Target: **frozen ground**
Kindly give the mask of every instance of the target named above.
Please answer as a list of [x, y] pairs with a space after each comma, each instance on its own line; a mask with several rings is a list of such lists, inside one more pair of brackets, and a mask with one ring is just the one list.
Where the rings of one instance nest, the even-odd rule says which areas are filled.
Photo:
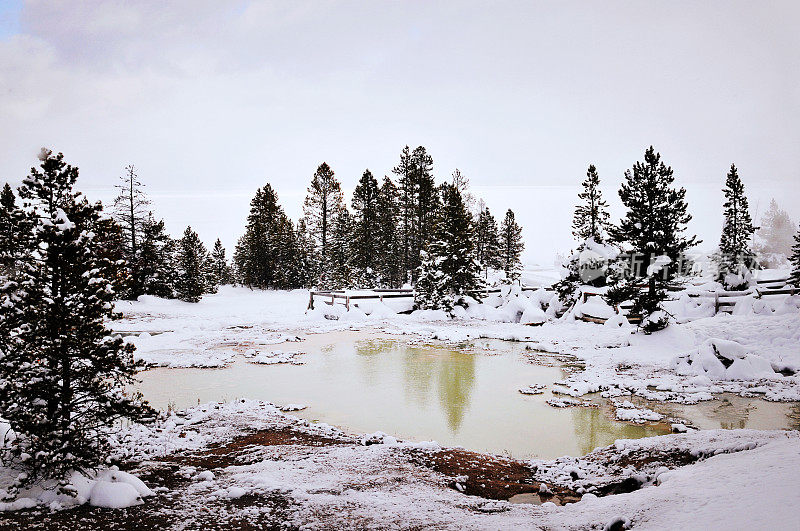
[[[796, 501], [800, 495], [800, 437], [797, 432], [730, 430], [697, 431], [634, 441], [623, 440], [582, 457], [522, 463], [427, 443], [404, 443], [379, 433], [357, 438], [328, 425], [311, 423], [283, 414], [278, 406], [245, 400], [221, 405], [206, 405], [162, 418], [156, 425], [121, 426], [113, 461], [136, 476], [112, 468], [72, 479], [80, 496], [69, 499], [36, 486], [0, 509], [35, 509], [0, 518], [0, 524], [24, 527], [34, 524], [81, 528], [112, 527], [133, 520], [157, 527], [188, 528], [203, 526], [214, 528], [280, 525], [313, 528], [347, 527], [473, 529], [603, 529], [616, 523], [643, 528], [754, 528], [793, 529], [800, 519]], [[658, 413], [633, 405], [628, 395], [680, 402], [707, 400], [723, 390], [778, 400], [798, 400], [800, 317], [797, 312], [755, 313], [695, 319], [650, 336], [634, 334], [624, 325], [603, 326], [567, 319], [545, 319], [539, 327], [501, 320], [514, 309], [533, 316], [543, 294], [535, 292], [524, 301], [502, 299], [495, 310], [470, 310], [454, 320], [434, 312], [397, 315], [402, 303], [348, 312], [322, 305], [307, 314], [308, 292], [265, 292], [227, 287], [195, 304], [144, 297], [139, 301], [117, 305], [126, 317], [112, 326], [137, 345], [137, 356], [152, 365], [213, 367], [224, 365], [238, 355], [260, 363], [303, 363], [293, 344], [299, 335], [347, 329], [376, 329], [425, 341], [462, 342], [480, 337], [526, 341], [534, 358], [538, 350], [571, 355], [586, 365], [559, 384], [563, 405], [582, 404], [581, 395], [598, 390], [614, 401], [620, 420], [643, 422], [656, 420]], [[508, 503], [514, 493], [535, 498], [543, 505]], [[8, 484], [18, 472], [5, 467], [0, 475], [0, 484]], [[129, 507], [115, 512], [92, 507]], [[67, 511], [48, 511], [73, 505], [81, 506]], [[578, 502], [557, 506], [558, 500]], [[285, 410], [302, 408], [290, 403]]]
[[[175, 528], [232, 528], [277, 526], [315, 529], [350, 528], [525, 529], [603, 529], [617, 521], [642, 529], [762, 528], [794, 529], [800, 517], [796, 502], [800, 493], [800, 438], [797, 432], [765, 432], [746, 430], [701, 431], [632, 441], [624, 440], [583, 457], [524, 463], [440, 447], [435, 443], [405, 443], [379, 433], [359, 438], [323, 424], [315, 424], [283, 414], [274, 405], [243, 400], [223, 405], [208, 404], [160, 419], [156, 425], [135, 425], [121, 431], [114, 456], [125, 464], [130, 457], [142, 462], [133, 469], [148, 484], [140, 485], [133, 476], [111, 470], [122, 479], [105, 481], [105, 485], [124, 484], [132, 496], [140, 489], [145, 495], [122, 511], [101, 511], [84, 506], [67, 511], [24, 511], [0, 516], [0, 525], [86, 528], [115, 527], [133, 520], [142, 525]], [[506, 498], [523, 491], [543, 505], [509, 503]], [[551, 503], [561, 498], [580, 501], [561, 506]], [[24, 503], [28, 508], [45, 501], [33, 497]], [[479, 459], [480, 467], [469, 468], [468, 459]], [[496, 471], [476, 478], [481, 468]], [[481, 490], [491, 481], [498, 488]], [[517, 469], [517, 476], [501, 475]]]
[[[130, 426], [120, 431], [115, 459], [145, 480], [147, 490], [112, 467], [95, 476], [75, 478], [82, 496], [72, 501], [36, 489], [1, 509], [54, 508], [89, 502], [79, 508], [45, 517], [82, 527], [88, 510], [97, 523], [115, 519], [82, 507], [128, 505], [127, 510], [159, 525], [179, 528], [206, 524], [211, 513], [215, 527], [246, 523], [262, 525], [286, 524], [313, 528], [374, 527], [602, 529], [616, 523], [645, 528], [754, 528], [793, 529], [800, 519], [796, 501], [800, 495], [800, 439], [797, 432], [699, 431], [618, 443], [579, 458], [569, 457], [523, 464], [531, 473], [526, 483], [509, 483], [510, 491], [505, 498], [455, 465], [443, 470], [429, 464], [449, 461], [455, 451], [430, 443], [403, 443], [377, 433], [357, 439], [325, 424], [313, 424], [286, 415], [273, 405], [247, 401], [198, 407], [162, 420], [158, 426]], [[527, 342], [533, 360], [543, 351], [571, 355], [586, 366], [555, 386], [561, 406], [580, 405], [584, 394], [599, 391], [613, 401], [618, 419], [638, 423], [657, 420], [659, 414], [628, 401], [630, 395], [686, 403], [708, 400], [724, 391], [776, 400], [800, 400], [800, 318], [796, 300], [786, 299], [778, 311], [754, 311], [751, 305], [731, 315], [695, 317], [651, 336], [634, 333], [623, 321], [604, 326], [548, 316], [542, 292], [527, 292], [523, 301], [511, 294], [451, 319], [437, 312], [396, 313], [407, 308], [402, 301], [348, 311], [318, 303], [316, 311], [306, 312], [307, 291], [268, 292], [227, 287], [195, 304], [149, 298], [117, 305], [126, 317], [112, 326], [137, 345], [137, 356], [151, 365], [221, 367], [237, 356], [261, 363], [303, 363], [296, 347], [297, 335], [351, 329], [375, 329], [421, 341], [463, 342], [482, 337]], [[579, 503], [530, 505], [505, 502], [516, 491], [543, 501], [576, 495]], [[4, 523], [18, 525], [34, 514], [24, 511]], [[525, 313], [540, 326], [511, 322]], [[15, 471], [3, 468], [2, 481], [8, 481]]]

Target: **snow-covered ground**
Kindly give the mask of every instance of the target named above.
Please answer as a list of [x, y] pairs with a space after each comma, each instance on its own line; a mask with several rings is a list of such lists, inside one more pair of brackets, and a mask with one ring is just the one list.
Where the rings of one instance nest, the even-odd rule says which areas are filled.
[[[284, 414], [271, 404], [242, 400], [222, 405], [208, 404], [165, 417], [153, 425], [134, 425], [120, 431], [114, 458], [143, 460], [137, 473], [152, 479], [146, 486], [128, 474], [112, 469], [92, 479], [76, 476], [74, 483], [80, 494], [72, 503], [83, 503], [86, 491], [92, 504], [110, 506], [132, 505], [131, 513], [93, 513], [94, 524], [110, 526], [120, 518], [137, 517], [171, 527], [218, 526], [227, 522], [245, 522], [319, 529], [342, 528], [533, 529], [602, 529], [618, 521], [641, 529], [721, 529], [746, 528], [795, 529], [800, 517], [796, 502], [800, 493], [800, 435], [796, 432], [737, 430], [713, 430], [635, 440], [623, 440], [583, 457], [521, 463], [529, 477], [512, 487], [538, 493], [543, 505], [515, 503], [462, 493], [472, 480], [455, 466], [444, 472], [424, 463], [457, 459], [461, 451], [442, 448], [434, 442], [406, 443], [379, 433], [358, 438], [324, 424], [316, 424]], [[0, 517], [0, 525], [25, 523], [13, 518], [58, 522], [61, 514], [46, 512]], [[20, 506], [29, 507], [53, 502], [38, 490], [27, 494]], [[572, 492], [578, 503], [556, 506], [560, 492]], [[505, 458], [487, 458], [486, 465], [509, 466]]]
[[[797, 431], [689, 430], [679, 424], [673, 428], [681, 434], [617, 443], [584, 456], [529, 462], [532, 484], [542, 483], [542, 502], [552, 490], [565, 489], [583, 499], [565, 506], [520, 504], [463, 493], [469, 476], [439, 472], [421, 464], [452, 451], [433, 443], [404, 443], [380, 433], [357, 438], [331, 426], [290, 417], [271, 404], [244, 400], [198, 407], [162, 418], [156, 425], [120, 426], [112, 463], [143, 462], [131, 471], [146, 479], [147, 485], [114, 467], [72, 478], [77, 497], [63, 497], [37, 485], [0, 509], [59, 508], [81, 503], [159, 512], [157, 517], [191, 526], [212, 511], [231, 519], [287, 523], [314, 528], [346, 527], [384, 527], [601, 529], [617, 522], [644, 528], [753, 528], [792, 529], [800, 519], [796, 501], [800, 495], [800, 436]], [[140, 301], [117, 304], [125, 317], [111, 326], [137, 346], [137, 356], [150, 365], [219, 367], [240, 355], [256, 363], [302, 363], [303, 356], [293, 346], [299, 335], [350, 329], [374, 329], [419, 340], [457, 343], [483, 337], [527, 342], [533, 359], [543, 351], [570, 355], [586, 366], [555, 386], [562, 406], [583, 405], [582, 394], [599, 391], [613, 402], [618, 420], [638, 422], [660, 421], [660, 414], [628, 400], [632, 396], [686, 403], [712, 399], [716, 393], [732, 392], [775, 400], [800, 400], [800, 314], [790, 299], [784, 312], [745, 312], [694, 319], [649, 336], [634, 333], [624, 322], [600, 325], [546, 315], [544, 292], [507, 293], [481, 308], [471, 308], [453, 319], [436, 312], [396, 313], [404, 302], [347, 310], [322, 304], [307, 313], [308, 291], [254, 291], [244, 288], [225, 287], [196, 304], [142, 297]], [[166, 461], [175, 463], [173, 480], [162, 486], [163, 475], [153, 472]], [[0, 475], [0, 488], [13, 480], [17, 471], [5, 467]], [[256, 437], [261, 429], [271, 433], [259, 442], [236, 444], [241, 437]], [[537, 317], [539, 326], [526, 326], [508, 315]], [[283, 410], [297, 410], [304, 406], [288, 403]], [[281, 434], [289, 441], [273, 442]]]

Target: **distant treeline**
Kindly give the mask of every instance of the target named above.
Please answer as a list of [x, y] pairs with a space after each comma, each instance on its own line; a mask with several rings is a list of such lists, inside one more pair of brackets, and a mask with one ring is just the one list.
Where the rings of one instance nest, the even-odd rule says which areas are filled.
[[[478, 287], [491, 268], [509, 279], [517, 278], [521, 266], [520, 257], [523, 248], [521, 230], [511, 209], [506, 212], [499, 226], [489, 209], [469, 193], [468, 181], [457, 168], [446, 182], [435, 182], [432, 158], [422, 145], [413, 150], [405, 146], [392, 176], [384, 176], [380, 183], [367, 168], [363, 173], [347, 206], [340, 182], [328, 164], [323, 162], [313, 174], [303, 206], [303, 216], [295, 223], [287, 216], [269, 182], [255, 191], [243, 237], [239, 239], [231, 262], [218, 238], [210, 253], [190, 226], [179, 239], [170, 238], [163, 220], [155, 216], [135, 166], [128, 165], [117, 186], [118, 194], [104, 222], [103, 243], [115, 263], [114, 286], [118, 297], [132, 300], [144, 294], [196, 302], [206, 293], [214, 293], [218, 285], [236, 283], [253, 288], [270, 289], [316, 288], [333, 289], [415, 286], [424, 277], [422, 290], [435, 290], [428, 303], [421, 297], [419, 307], [456, 303], [467, 295], [478, 296]], [[0, 198], [0, 209], [10, 212], [15, 208], [15, 194], [7, 183]]]

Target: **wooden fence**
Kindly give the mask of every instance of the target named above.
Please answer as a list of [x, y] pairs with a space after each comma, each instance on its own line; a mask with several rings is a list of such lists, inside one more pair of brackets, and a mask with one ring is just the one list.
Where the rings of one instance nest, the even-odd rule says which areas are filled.
[[[720, 291], [701, 293], [689, 293], [689, 297], [714, 298], [715, 313], [722, 311], [731, 311], [737, 302], [747, 296], [753, 295], [757, 298], [779, 295], [794, 295], [800, 292], [795, 286], [788, 284], [788, 278], [769, 280], [757, 280], [755, 289], [746, 291]], [[331, 290], [311, 291], [309, 295], [309, 301], [307, 309], [313, 310], [315, 299], [319, 299], [328, 305], [343, 304], [348, 311], [352, 307], [358, 307], [358, 301], [372, 300], [382, 302], [387, 299], [413, 298], [415, 293], [413, 289], [404, 289], [374, 289], [369, 293], [358, 292], [350, 293], [344, 290]], [[632, 304], [622, 304], [613, 308], [617, 314], [623, 313], [631, 323], [637, 323], [641, 321], [641, 316], [629, 314]], [[589, 322], [603, 324], [607, 319], [584, 314], [580, 319]], [[603, 296], [600, 292], [584, 291], [582, 295], [584, 303], [592, 296]], [[485, 294], [494, 294], [502, 292], [500, 288], [484, 289]], [[534, 286], [522, 286], [521, 291], [534, 291], [543, 288]], [[685, 288], [674, 285], [670, 285], [667, 290], [675, 292]], [[647, 285], [643, 285], [639, 288], [646, 289]], [[551, 290], [544, 288], [547, 292]]]
[[[787, 295], [792, 296], [800, 292], [797, 287], [789, 284], [789, 278], [767, 280], [757, 280], [756, 285], [752, 290], [742, 291], [710, 291], [703, 293], [689, 293], [689, 297], [714, 299], [715, 313], [731, 311], [737, 302], [748, 296], [754, 296], [758, 298], [781, 295]], [[631, 315], [627, 313], [631, 308], [630, 304], [614, 307], [616, 313], [624, 313], [632, 323], [641, 322], [641, 316]], [[580, 318], [585, 321], [602, 324], [607, 319], [585, 315]], [[603, 296], [600, 292], [583, 291], [583, 302], [587, 301], [590, 296]], [[669, 291], [679, 291], [674, 287], [670, 287]], [[643, 285], [639, 288], [643, 289], [647, 287]]]
[[[369, 300], [382, 302], [387, 299], [409, 298], [413, 298], [415, 293], [413, 289], [373, 289], [371, 293], [350, 293], [344, 290], [333, 290], [311, 291], [309, 295], [309, 302], [307, 308], [313, 310], [315, 298], [321, 299], [321, 301], [329, 305], [333, 305], [337, 303], [344, 304], [348, 312], [351, 306], [358, 307], [358, 301]], [[501, 288], [491, 288], [483, 290], [483, 294], [495, 294], [501, 292]], [[542, 288], [531, 286], [522, 286], [521, 291], [534, 291]]]

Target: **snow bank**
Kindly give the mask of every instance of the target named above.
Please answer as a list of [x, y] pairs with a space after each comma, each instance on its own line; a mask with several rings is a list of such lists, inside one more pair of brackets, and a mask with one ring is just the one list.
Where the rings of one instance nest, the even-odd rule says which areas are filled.
[[[73, 472], [64, 490], [71, 491], [75, 495], [59, 494], [58, 483], [52, 480], [39, 482], [23, 490], [15, 501], [0, 504], [0, 511], [12, 511], [40, 506], [48, 507], [52, 510], [57, 510], [87, 503], [97, 507], [119, 509], [144, 503], [143, 498], [153, 496], [153, 491], [134, 475], [121, 471], [116, 466], [89, 475]], [[7, 488], [14, 474], [13, 469], [1, 468], [3, 487]]]
[[707, 376], [711, 381], [720, 380], [751, 380], [779, 378], [782, 376], [774, 371], [770, 362], [762, 357], [751, 353], [742, 345], [734, 341], [713, 338], [706, 341], [698, 348], [675, 358], [672, 362], [672, 367], [677, 374], [684, 375]]

